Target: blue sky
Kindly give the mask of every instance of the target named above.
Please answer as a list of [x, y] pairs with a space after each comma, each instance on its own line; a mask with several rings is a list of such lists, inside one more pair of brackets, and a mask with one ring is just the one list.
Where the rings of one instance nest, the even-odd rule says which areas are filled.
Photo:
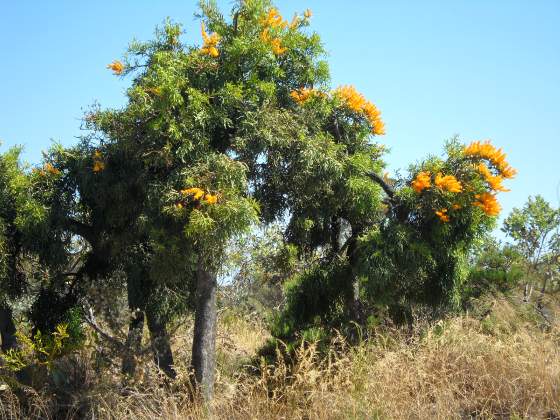
[[[382, 140], [392, 149], [387, 159], [391, 171], [402, 168], [428, 154], [440, 154], [445, 139], [458, 133], [464, 141], [489, 138], [507, 151], [511, 165], [519, 170], [518, 178], [507, 183], [512, 192], [500, 196], [505, 215], [515, 206], [521, 206], [529, 195], [541, 194], [555, 205], [559, 205], [560, 164], [560, 0], [493, 0], [383, 1], [288, 0], [275, 2], [285, 17], [309, 7], [313, 10], [312, 27], [321, 35], [329, 53], [333, 84], [353, 84], [381, 109], [388, 133]], [[185, 25], [184, 42], [200, 42], [199, 24], [193, 17], [197, 2], [182, 0], [100, 0], [93, 2], [57, 0], [39, 2], [0, 0], [0, 78], [3, 82], [0, 105], [0, 149], [19, 143], [26, 147], [25, 158], [36, 164], [52, 139], [71, 145], [78, 135], [82, 111], [95, 101], [107, 107], [122, 106], [129, 80], [116, 78], [105, 68], [106, 64], [121, 56], [131, 38], [151, 39], [154, 27], [168, 16]], [[217, 1], [226, 13], [231, 9], [232, 1]]]

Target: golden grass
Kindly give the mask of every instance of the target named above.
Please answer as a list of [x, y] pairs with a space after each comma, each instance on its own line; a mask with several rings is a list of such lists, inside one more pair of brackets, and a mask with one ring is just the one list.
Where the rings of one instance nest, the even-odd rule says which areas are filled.
[[[268, 333], [254, 321], [225, 314], [221, 319], [219, 338], [219, 371], [215, 401], [209, 409], [190, 401], [185, 354], [180, 354], [177, 366], [180, 376], [178, 382], [168, 387], [155, 380], [155, 376], [126, 393], [120, 392], [111, 384], [100, 385], [88, 394], [89, 407], [81, 416], [99, 419], [293, 419], [433, 419], [496, 418], [558, 418], [560, 414], [560, 330], [554, 326], [545, 332], [536, 327], [519, 309], [504, 299], [494, 304], [492, 313], [482, 321], [468, 316], [452, 318], [430, 326], [418, 326], [414, 332], [396, 329], [379, 333], [356, 347], [349, 348], [341, 338], [337, 339], [327, 357], [321, 357], [315, 345], [301, 346], [291, 363], [280, 360], [273, 366], [262, 366], [258, 375], [242, 367], [266, 339]], [[189, 344], [181, 340], [174, 345], [187, 349]]]

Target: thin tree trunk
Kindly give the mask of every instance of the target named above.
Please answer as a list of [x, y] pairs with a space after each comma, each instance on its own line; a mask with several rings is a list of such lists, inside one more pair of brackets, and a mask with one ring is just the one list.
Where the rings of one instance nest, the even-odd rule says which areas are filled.
[[147, 309], [146, 314], [147, 323], [150, 334], [151, 343], [154, 354], [154, 362], [169, 378], [176, 379], [176, 373], [173, 367], [174, 362], [171, 348], [169, 335], [165, 324], [157, 313], [153, 310]]
[[543, 284], [541, 289], [540, 294], [537, 300], [537, 307], [540, 309], [542, 309], [544, 305], [544, 298], [546, 290], [548, 280], [548, 276], [546, 274], [543, 280]]
[[357, 235], [353, 235], [349, 240], [350, 241], [348, 248], [348, 259], [350, 267], [351, 285], [351, 290], [349, 306], [350, 306], [351, 315], [354, 321], [362, 327], [364, 324], [364, 310], [360, 296], [360, 290], [359, 277], [356, 275], [355, 268], [358, 262], [357, 249]]
[[196, 385], [200, 390], [204, 398], [207, 402], [213, 399], [215, 367], [215, 348], [217, 315], [216, 300], [217, 279], [215, 274], [204, 267], [202, 261], [199, 261], [197, 270], [196, 281], [196, 307], [192, 354], [192, 367], [195, 375]]
[[122, 373], [133, 378], [136, 371], [136, 355], [141, 346], [141, 342], [143, 333], [144, 319], [144, 312], [138, 309], [133, 309], [129, 323], [129, 329], [126, 344], [126, 351], [123, 356], [122, 365]]
[[529, 299], [529, 283], [525, 283], [524, 290], [523, 302], [526, 303], [528, 303]]
[[1, 349], [4, 353], [11, 349], [17, 348], [16, 329], [11, 308], [7, 304], [3, 304], [0, 308], [0, 329], [1, 345]]

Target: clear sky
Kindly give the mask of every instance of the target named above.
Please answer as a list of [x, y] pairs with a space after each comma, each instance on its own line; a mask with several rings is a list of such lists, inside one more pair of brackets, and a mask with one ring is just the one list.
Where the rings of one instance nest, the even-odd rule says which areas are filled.
[[[500, 196], [505, 215], [515, 206], [521, 206], [529, 195], [541, 194], [555, 205], [559, 205], [560, 163], [560, 0], [383, 0], [282, 0], [275, 2], [285, 18], [308, 7], [313, 10], [312, 27], [321, 35], [329, 53], [333, 84], [353, 84], [381, 109], [388, 133], [382, 140], [392, 149], [387, 159], [391, 171], [402, 168], [428, 154], [440, 154], [445, 139], [458, 133], [464, 141], [489, 138], [507, 151], [511, 165], [519, 170], [518, 178], [506, 184], [513, 190]], [[3, 83], [0, 95], [0, 149], [19, 143], [25, 146], [27, 160], [37, 163], [53, 139], [70, 145], [80, 133], [79, 126], [83, 109], [97, 100], [102, 106], [114, 107], [124, 104], [124, 91], [131, 81], [114, 77], [105, 65], [121, 56], [131, 38], [151, 39], [154, 27], [168, 16], [184, 25], [186, 31], [182, 41], [200, 43], [199, 23], [192, 17], [197, 5], [195, 0], [103, 0], [89, 1], [63, 0], [37, 1], [0, 0], [0, 79]], [[232, 0], [220, 0], [224, 12], [231, 10]]]

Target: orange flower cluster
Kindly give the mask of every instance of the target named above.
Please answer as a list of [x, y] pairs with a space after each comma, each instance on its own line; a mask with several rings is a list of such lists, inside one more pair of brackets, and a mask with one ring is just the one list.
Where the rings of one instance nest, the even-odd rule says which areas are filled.
[[495, 191], [508, 192], [511, 190], [505, 188], [502, 184], [504, 178], [499, 175], [493, 175], [489, 168], [485, 164], [481, 162], [477, 167], [477, 169], [485, 178], [491, 189]]
[[287, 48], [282, 46], [279, 38], [274, 38], [271, 42], [272, 49], [274, 54], [278, 56], [284, 54], [287, 50]]
[[[185, 189], [180, 191], [181, 194], [187, 196], [191, 196], [193, 200], [198, 201], [202, 199], [208, 204], [216, 204], [218, 200], [218, 196], [209, 193], [205, 193], [204, 190], [196, 187]], [[182, 207], [182, 203], [178, 203], [178, 207]]]
[[445, 223], [449, 222], [450, 219], [447, 213], [449, 209], [443, 208], [441, 210], [435, 211], [435, 214], [439, 217], [441, 221]]
[[298, 90], [296, 90], [291, 92], [290, 95], [294, 101], [298, 103], [299, 104], [301, 104], [305, 102], [315, 93], [313, 89], [307, 88], [302, 88]]
[[488, 141], [482, 142], [476, 141], [464, 148], [464, 155], [468, 157], [475, 157], [488, 160], [494, 165], [502, 177], [506, 179], [512, 179], [516, 174], [516, 170], [509, 165], [506, 160], [506, 155], [501, 148], [497, 149]]
[[97, 150], [94, 153], [93, 161], [93, 165], [92, 169], [94, 173], [97, 173], [103, 171], [105, 167], [105, 163], [102, 160], [102, 156], [101, 152]]
[[431, 175], [429, 171], [421, 171], [423, 172], [419, 172], [415, 179], [411, 182], [412, 187], [416, 193], [420, 193], [425, 189], [427, 189], [431, 187]]
[[312, 16], [312, 11], [310, 9], [306, 9], [304, 13], [304, 17], [307, 19], [311, 18]]
[[[284, 54], [287, 50], [287, 48], [282, 46], [281, 39], [277, 37], [271, 38], [270, 29], [277, 30], [285, 29], [288, 25], [287, 21], [283, 19], [276, 8], [271, 8], [266, 16], [261, 21], [264, 27], [260, 37], [263, 41], [271, 46], [274, 54], [278, 56]], [[291, 25], [297, 26], [298, 22], [295, 16]]]
[[271, 8], [266, 16], [262, 19], [262, 23], [265, 27], [285, 29], [288, 25], [288, 22], [283, 19], [279, 12], [276, 8]]
[[123, 63], [118, 60], [114, 60], [113, 62], [107, 65], [107, 68], [112, 70], [113, 72], [113, 74], [118, 75], [122, 74], [124, 70], [124, 66]]
[[490, 193], [486, 193], [480, 194], [475, 195], [476, 200], [473, 205], [481, 208], [487, 215], [492, 216], [496, 216], [501, 212], [501, 207], [497, 200], [495, 195]]
[[444, 191], [448, 191], [454, 193], [458, 193], [462, 191], [462, 184], [452, 175], [443, 176], [441, 173], [437, 173], [435, 180], [435, 185], [440, 189]]
[[47, 173], [49, 173], [53, 175], [58, 175], [61, 173], [59, 169], [55, 168], [51, 163], [46, 163], [43, 168], [43, 171]]
[[201, 32], [203, 40], [203, 45], [200, 51], [204, 54], [215, 58], [219, 56], [219, 52], [217, 48], [217, 45], [220, 39], [220, 37], [217, 33], [213, 33], [210, 35], [207, 34], [204, 23], [202, 21], [201, 26]]
[[383, 122], [380, 117], [381, 113], [374, 104], [369, 101], [352, 86], [341, 86], [335, 90], [335, 95], [345, 102], [346, 106], [353, 111], [362, 114], [368, 121], [373, 128], [372, 132], [377, 135], [381, 135], [385, 134], [385, 127]]

